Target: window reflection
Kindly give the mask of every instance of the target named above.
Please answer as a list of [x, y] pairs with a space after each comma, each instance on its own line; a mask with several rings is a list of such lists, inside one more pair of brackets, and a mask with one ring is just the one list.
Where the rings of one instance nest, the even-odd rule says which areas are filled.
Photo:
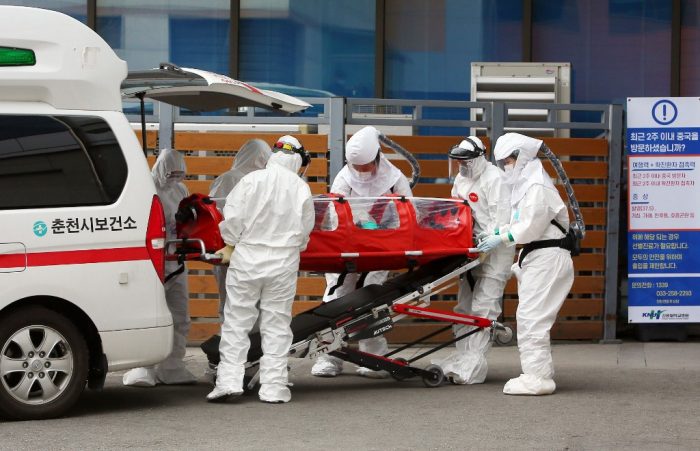
[[431, 0], [386, 0], [385, 93], [387, 98], [468, 100], [470, 91], [470, 63], [482, 61], [520, 61], [522, 44], [522, 0]]
[[697, 96], [700, 92], [700, 60], [697, 55], [700, 55], [700, 0], [682, 0], [681, 5], [681, 43], [680, 96]]
[[337, 96], [358, 97], [374, 97], [375, 0], [293, 0], [273, 2], [262, 0], [241, 0], [240, 47], [239, 68], [240, 78], [247, 81], [273, 83], [329, 91]]
[[4, 1], [0, 0], [0, 5], [24, 6], [48, 9], [66, 14], [83, 23], [87, 24], [87, 0], [81, 0], [18, 0]]
[[670, 94], [671, 40], [671, 23], [672, 3], [655, 0], [572, 0], [564, 2], [554, 2], [547, 0], [533, 0], [533, 61], [572, 62], [572, 101], [577, 103], [624, 102], [626, 97], [643, 96], [664, 96]]
[[157, 67], [162, 62], [171, 62], [182, 67], [193, 67], [223, 74], [229, 74], [229, 64], [230, 0], [157, 0], [146, 2], [133, 3], [122, 0], [97, 0], [97, 31], [122, 59], [126, 60], [130, 70], [141, 70]]

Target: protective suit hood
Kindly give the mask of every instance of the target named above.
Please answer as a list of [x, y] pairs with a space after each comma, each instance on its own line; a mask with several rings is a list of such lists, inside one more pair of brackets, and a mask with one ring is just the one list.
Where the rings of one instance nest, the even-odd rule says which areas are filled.
[[[376, 128], [369, 126], [363, 128], [354, 134], [348, 141], [346, 145], [346, 157], [348, 164], [339, 172], [338, 176], [344, 179], [356, 196], [365, 197], [380, 196], [390, 191], [404, 174], [390, 162], [386, 158], [380, 151], [379, 132]], [[379, 153], [379, 160], [375, 171], [371, 178], [362, 179], [356, 170], [352, 169], [351, 164], [361, 165], [369, 163], [375, 160]]]
[[170, 149], [162, 149], [159, 154], [155, 163], [152, 169], [152, 175], [157, 188], [164, 188], [169, 185], [178, 183], [184, 180], [186, 169], [184, 157], [180, 152]]
[[543, 141], [516, 133], [506, 133], [497, 140], [494, 150], [494, 156], [497, 161], [503, 160], [518, 150], [518, 155], [512, 171], [503, 175], [504, 183], [512, 187], [511, 204], [513, 206], [517, 205], [526, 193], [530, 186], [539, 184], [551, 189], [556, 190], [537, 155]]
[[507, 133], [498, 138], [494, 150], [494, 156], [497, 161], [502, 160], [512, 154], [515, 150], [519, 150], [520, 154], [519, 157], [523, 155], [527, 161], [531, 160], [537, 157], [537, 154], [542, 143], [542, 140], [540, 140], [516, 133]]
[[231, 169], [239, 171], [244, 175], [256, 170], [264, 169], [271, 155], [271, 150], [265, 141], [258, 139], [251, 139], [244, 144], [237, 153]]
[[217, 177], [212, 183], [209, 194], [210, 197], [215, 198], [219, 209], [222, 209], [225, 203], [225, 199], [231, 191], [245, 175], [257, 170], [264, 169], [271, 154], [270, 147], [263, 140], [257, 139], [251, 139], [243, 144], [237, 153], [231, 169]]
[[370, 125], [361, 129], [349, 138], [346, 145], [346, 159], [350, 164], [363, 165], [374, 161], [380, 149], [379, 136], [379, 131]]
[[303, 148], [303, 147], [299, 140], [296, 138], [290, 135], [284, 135], [278, 139], [278, 142], [287, 143], [287, 144], [291, 144], [294, 148], [299, 149]]
[[293, 172], [297, 174], [302, 165], [302, 161], [301, 157], [297, 154], [289, 154], [282, 152], [274, 152], [270, 157], [267, 164], [267, 167], [276, 166], [280, 166]]

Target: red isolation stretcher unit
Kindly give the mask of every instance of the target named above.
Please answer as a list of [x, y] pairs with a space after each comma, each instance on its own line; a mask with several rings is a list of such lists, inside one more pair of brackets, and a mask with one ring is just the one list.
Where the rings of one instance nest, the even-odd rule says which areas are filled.
[[346, 198], [332, 194], [315, 198], [314, 204], [316, 221], [307, 248], [301, 255], [300, 270], [337, 273], [347, 270], [354, 272], [401, 269], [422, 265], [438, 258], [456, 255], [466, 255], [473, 246], [471, 209], [462, 201], [447, 199], [407, 198], [396, 196], [373, 198]]
[[[431, 295], [439, 294], [456, 283], [458, 278], [479, 264], [473, 245], [471, 210], [463, 200], [455, 199], [406, 198], [399, 196], [372, 198], [347, 198], [331, 194], [314, 198], [315, 222], [307, 248], [301, 255], [300, 270], [307, 271], [341, 273], [374, 271], [404, 269], [409, 270], [381, 284], [362, 286], [362, 276], [355, 291], [296, 315], [292, 321], [293, 342], [289, 356], [315, 358], [325, 353], [368, 368], [386, 371], [396, 379], [401, 380], [417, 376], [429, 387], [440, 386], [445, 378], [441, 369], [434, 365], [423, 368], [412, 366], [413, 362], [484, 329], [490, 330], [494, 340], [503, 343], [511, 341], [513, 334], [510, 328], [489, 319], [429, 308]], [[224, 246], [219, 233], [218, 224], [222, 219], [213, 200], [195, 193], [181, 202], [176, 218], [179, 240], [167, 243], [168, 258], [181, 261], [197, 259], [216, 264], [220, 260], [214, 252]], [[445, 327], [385, 355], [374, 355], [349, 347], [348, 342], [380, 335], [391, 330], [395, 322], [408, 316], [445, 322]], [[451, 328], [455, 323], [473, 326], [471, 330], [408, 360], [394, 357], [399, 352]], [[247, 368], [255, 371], [262, 355], [260, 332], [252, 332]], [[215, 335], [201, 345], [213, 368], [219, 363], [219, 336]], [[251, 389], [257, 379], [252, 376], [247, 387]]]
[[[344, 271], [359, 272], [402, 269], [422, 265], [438, 258], [456, 255], [466, 256], [473, 247], [471, 210], [464, 201], [457, 199], [407, 198], [399, 196], [364, 198], [348, 198], [331, 194], [314, 197], [315, 221], [306, 250], [301, 253], [300, 270], [305, 271], [340, 273]], [[181, 202], [176, 217], [178, 240], [169, 242], [168, 259], [200, 260], [216, 262], [215, 252], [225, 246], [217, 226], [223, 219], [213, 200], [201, 194], [193, 194]]]

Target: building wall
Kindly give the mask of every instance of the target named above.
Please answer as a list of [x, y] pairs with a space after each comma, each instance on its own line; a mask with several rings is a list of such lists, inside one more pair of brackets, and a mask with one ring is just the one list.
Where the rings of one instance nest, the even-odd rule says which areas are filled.
[[88, 0], [0, 0], [0, 4], [10, 4], [45, 7], [66, 13], [95, 27], [132, 69], [153, 68], [163, 61], [225, 73], [247, 81], [272, 82], [330, 91], [346, 97], [373, 97], [378, 93], [387, 98], [442, 99], [469, 100], [469, 64], [474, 61], [503, 61], [572, 62], [572, 101], [579, 103], [620, 103], [628, 96], [700, 96], [700, 0], [385, 0], [164, 0], [96, 0], [96, 10], [88, 9]]

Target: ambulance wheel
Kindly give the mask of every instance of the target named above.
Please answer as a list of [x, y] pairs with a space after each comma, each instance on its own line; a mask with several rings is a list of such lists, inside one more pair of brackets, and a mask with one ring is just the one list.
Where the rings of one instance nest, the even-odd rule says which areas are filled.
[[15, 420], [33, 420], [57, 417], [65, 413], [77, 401], [85, 387], [87, 379], [89, 354], [85, 339], [73, 323], [60, 313], [40, 306], [31, 306], [19, 309], [0, 319], [0, 417]]
[[506, 328], [503, 330], [496, 330], [494, 337], [494, 341], [501, 346], [506, 346], [512, 343], [514, 339], [514, 333], [513, 329], [509, 326], [503, 326]]
[[[402, 374], [390, 372], [391, 377], [397, 381], [401, 381], [406, 379], [406, 376], [400, 375]], [[403, 364], [408, 365], [408, 361], [406, 359], [402, 358], [397, 358], [393, 361], [399, 362]]]
[[423, 382], [426, 386], [430, 388], [437, 387], [443, 384], [445, 378], [442, 370], [439, 366], [435, 365], [428, 365], [424, 370], [422, 377]]

